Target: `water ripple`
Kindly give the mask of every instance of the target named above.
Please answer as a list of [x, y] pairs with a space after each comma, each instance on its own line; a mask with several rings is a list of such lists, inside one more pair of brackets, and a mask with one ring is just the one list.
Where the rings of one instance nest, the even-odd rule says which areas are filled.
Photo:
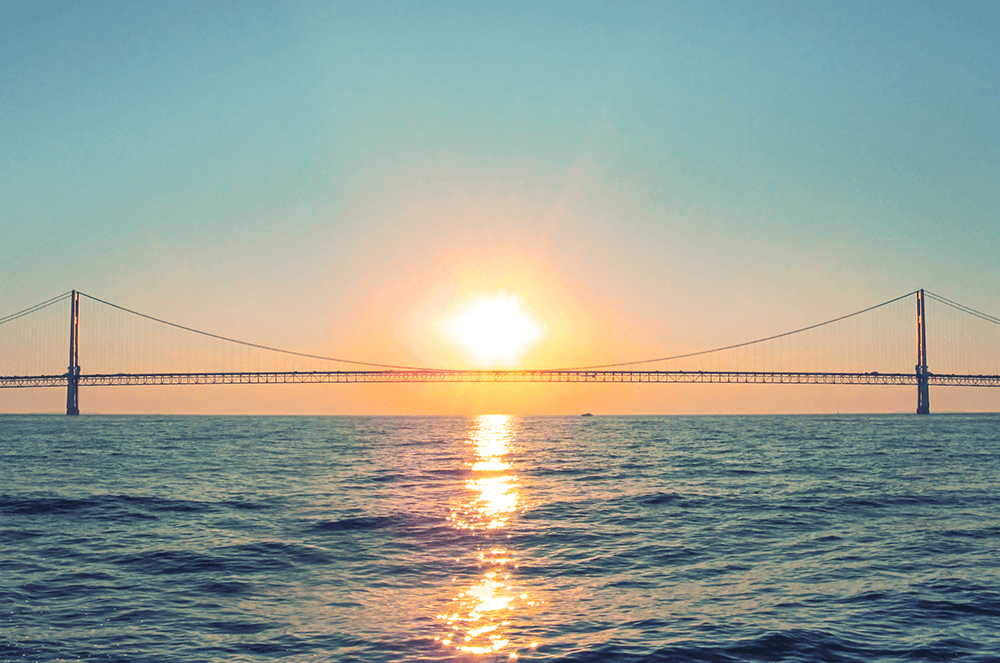
[[0, 455], [5, 462], [0, 490], [0, 661], [197, 661], [333, 660], [340, 661], [580, 661], [885, 661], [1000, 661], [1000, 572], [995, 504], [1000, 477], [1000, 416], [947, 417], [708, 417], [480, 418], [1, 417]]

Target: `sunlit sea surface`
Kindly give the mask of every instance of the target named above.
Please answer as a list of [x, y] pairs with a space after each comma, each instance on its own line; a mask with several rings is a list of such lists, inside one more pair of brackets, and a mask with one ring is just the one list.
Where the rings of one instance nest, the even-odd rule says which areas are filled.
[[0, 661], [497, 661], [1000, 661], [1000, 415], [895, 416], [567, 417], [404, 418], [0, 416]]

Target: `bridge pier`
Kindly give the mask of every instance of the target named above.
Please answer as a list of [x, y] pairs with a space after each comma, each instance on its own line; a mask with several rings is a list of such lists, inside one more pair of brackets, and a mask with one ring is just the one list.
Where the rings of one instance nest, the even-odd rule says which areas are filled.
[[918, 390], [917, 414], [929, 414], [929, 397], [926, 343], [925, 308], [924, 290], [920, 289], [917, 293], [917, 354], [916, 375]]
[[66, 414], [72, 416], [79, 415], [78, 392], [80, 371], [78, 339], [79, 333], [79, 293], [73, 289], [71, 299], [69, 365], [67, 375], [67, 405]]

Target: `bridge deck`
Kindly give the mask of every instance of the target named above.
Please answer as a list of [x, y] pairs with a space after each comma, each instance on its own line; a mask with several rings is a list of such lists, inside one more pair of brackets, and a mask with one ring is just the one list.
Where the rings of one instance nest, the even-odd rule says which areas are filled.
[[[483, 382], [506, 383], [716, 383], [918, 385], [917, 375], [910, 373], [876, 373], [776, 372], [733, 371], [619, 371], [556, 370], [384, 370], [376, 371], [260, 372], [80, 374], [79, 386], [126, 386], [149, 385], [218, 384], [345, 383], [468, 383]], [[1000, 387], [1000, 375], [929, 374], [929, 385]], [[66, 387], [67, 375], [36, 375], [32, 376], [0, 376], [0, 388], [49, 387]]]

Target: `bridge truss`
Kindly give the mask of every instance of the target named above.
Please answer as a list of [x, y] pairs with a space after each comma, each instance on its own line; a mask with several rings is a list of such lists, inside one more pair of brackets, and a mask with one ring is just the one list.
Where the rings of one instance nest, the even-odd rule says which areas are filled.
[[[80, 374], [77, 379], [78, 386], [134, 386], [231, 384], [390, 383], [706, 383], [731, 384], [920, 385], [920, 379], [916, 373], [874, 373], [715, 371], [653, 371], [631, 370], [609, 371], [571, 370], [387, 370], [371, 371], [254, 372], [115, 374]], [[927, 384], [938, 386], [1000, 387], [1000, 375], [927, 374]], [[67, 374], [39, 376], [0, 376], [0, 388], [66, 387]]]

